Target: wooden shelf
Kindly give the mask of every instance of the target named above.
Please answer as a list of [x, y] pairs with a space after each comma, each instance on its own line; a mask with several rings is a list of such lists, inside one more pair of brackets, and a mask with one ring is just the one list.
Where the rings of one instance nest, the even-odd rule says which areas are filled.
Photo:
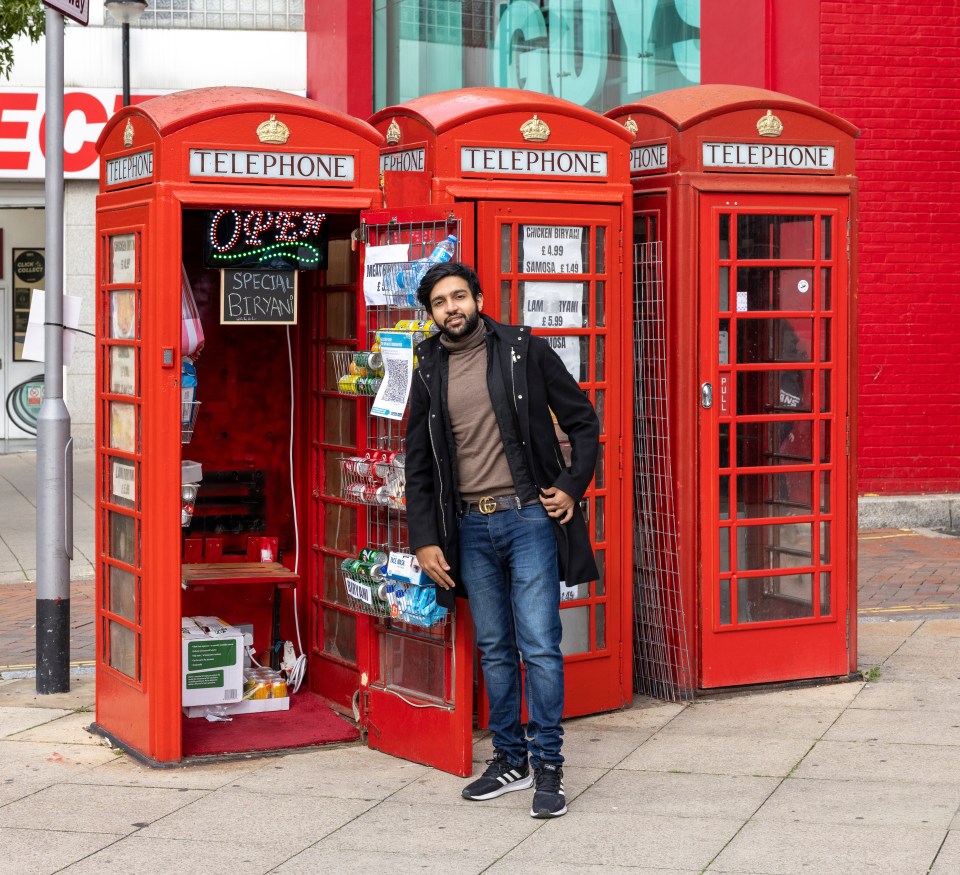
[[181, 564], [181, 581], [183, 589], [212, 585], [238, 585], [265, 584], [280, 588], [292, 588], [299, 582], [299, 575], [277, 562], [222, 562], [212, 563]]

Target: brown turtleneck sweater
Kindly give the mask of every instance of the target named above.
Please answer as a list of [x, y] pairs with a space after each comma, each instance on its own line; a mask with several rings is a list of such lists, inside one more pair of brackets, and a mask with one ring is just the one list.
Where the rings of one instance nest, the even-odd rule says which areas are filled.
[[485, 326], [482, 319], [473, 332], [459, 339], [452, 339], [442, 334], [439, 340], [449, 353], [447, 407], [456, 449], [458, 484], [462, 500], [476, 500], [484, 496], [497, 496], [511, 494], [516, 491], [503, 446], [499, 429], [487, 386], [487, 350], [485, 340]]

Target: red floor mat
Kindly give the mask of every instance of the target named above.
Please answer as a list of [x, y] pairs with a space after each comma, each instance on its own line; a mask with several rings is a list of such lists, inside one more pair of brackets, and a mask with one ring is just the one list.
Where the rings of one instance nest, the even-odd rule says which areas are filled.
[[309, 693], [301, 693], [292, 697], [290, 709], [286, 711], [239, 715], [234, 716], [231, 722], [210, 722], [203, 718], [182, 718], [182, 739], [183, 757], [284, 749], [349, 741], [360, 737], [355, 726], [329, 708], [321, 699]]

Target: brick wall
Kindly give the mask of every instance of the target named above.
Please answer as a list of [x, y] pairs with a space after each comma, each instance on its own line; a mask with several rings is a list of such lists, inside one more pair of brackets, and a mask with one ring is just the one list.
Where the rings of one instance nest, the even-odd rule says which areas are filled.
[[820, 105], [854, 123], [862, 130], [857, 146], [860, 195], [859, 329], [859, 491], [887, 493], [960, 492], [960, 17], [955, 3], [877, 2], [825, 2], [821, 3]]

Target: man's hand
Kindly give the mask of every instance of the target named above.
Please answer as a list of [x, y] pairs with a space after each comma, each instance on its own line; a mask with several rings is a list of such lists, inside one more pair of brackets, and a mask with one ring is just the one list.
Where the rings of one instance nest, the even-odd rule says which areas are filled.
[[555, 487], [551, 487], [541, 490], [540, 500], [550, 516], [562, 524], [566, 524], [572, 518], [575, 504], [573, 497]]
[[455, 583], [447, 573], [451, 569], [438, 545], [428, 545], [417, 549], [415, 553], [421, 569], [428, 574], [431, 579], [444, 589], [451, 589], [455, 587]]

